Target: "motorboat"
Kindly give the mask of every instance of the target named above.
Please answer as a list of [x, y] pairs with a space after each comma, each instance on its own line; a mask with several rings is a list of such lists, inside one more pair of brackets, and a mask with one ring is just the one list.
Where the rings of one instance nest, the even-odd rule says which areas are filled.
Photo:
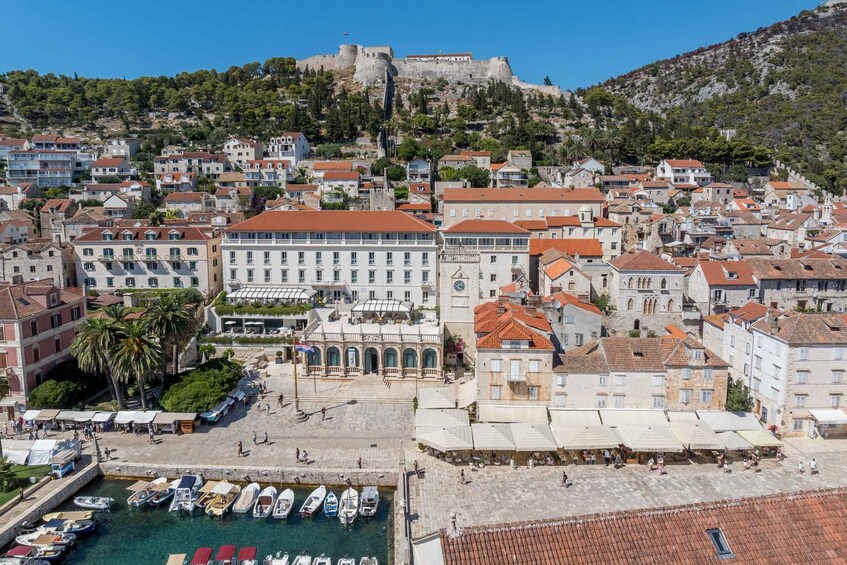
[[190, 562], [190, 565], [207, 565], [211, 559], [213, 550], [207, 547], [203, 547], [197, 549], [195, 553]]
[[365, 556], [367, 557], [362, 557], [359, 562], [359, 565], [379, 565], [378, 559], [376, 557], [370, 556]]
[[366, 486], [361, 493], [360, 502], [360, 507], [359, 512], [364, 517], [372, 517], [376, 515], [378, 509], [379, 499], [378, 490], [376, 486]]
[[224, 545], [219, 548], [213, 562], [216, 564], [227, 565], [231, 565], [237, 549], [235, 545]]
[[263, 562], [263, 565], [289, 565], [289, 553], [277, 552], [277, 555], [267, 555]]
[[214, 491], [220, 481], [209, 481], [198, 490], [199, 495], [195, 503], [194, 507], [202, 511], [205, 511], [206, 507], [217, 495]]
[[44, 523], [39, 529], [51, 532], [73, 534], [77, 536], [85, 535], [93, 532], [96, 528], [96, 523], [92, 520], [77, 520], [53, 519]]
[[330, 517], [334, 517], [337, 515], [338, 507], [338, 499], [334, 492], [335, 491], [330, 491], [326, 497], [323, 508], [325, 516]]
[[[5, 554], [4, 558], [9, 559], [8, 563], [32, 565], [38, 563], [48, 563], [52, 561], [57, 561], [63, 557], [64, 547], [59, 546], [51, 547], [36, 547], [19, 545], [14, 547]], [[0, 564], [3, 564], [3, 558], [0, 558]]]
[[45, 514], [42, 518], [43, 521], [48, 521], [52, 519], [79, 520], [87, 520], [92, 519], [94, 512], [92, 511], [71, 511], [67, 512], [56, 512]]
[[169, 554], [168, 559], [164, 565], [185, 565], [187, 561], [187, 555], [183, 553], [184, 554]]
[[101, 511], [109, 510], [114, 501], [114, 499], [110, 497], [80, 496], [73, 498], [73, 504], [78, 507], [83, 508]]
[[342, 493], [339, 505], [338, 516], [341, 523], [347, 525], [354, 523], [359, 513], [359, 494], [354, 488], [350, 487]]
[[254, 482], [241, 489], [240, 493], [232, 508], [233, 513], [243, 514], [251, 512], [260, 492], [261, 488], [259, 484]]
[[290, 489], [285, 489], [278, 497], [275, 502], [272, 513], [273, 519], [287, 519], [293, 508], [294, 500], [294, 492]]
[[271, 485], [263, 489], [259, 494], [254, 507], [253, 508], [253, 518], [267, 518], [272, 511], [277, 497], [277, 489]]
[[126, 488], [134, 493], [128, 497], [127, 502], [130, 507], [140, 507], [146, 504], [153, 496], [157, 492], [154, 488], [167, 482], [167, 478], [163, 477], [160, 477], [151, 482], [139, 481]]
[[295, 557], [291, 565], [311, 565], [311, 560], [312, 562], [311, 556], [303, 554]]
[[326, 496], [327, 488], [322, 484], [311, 493], [301, 507], [299, 512], [301, 516], [307, 516], [312, 517], [320, 508]]
[[217, 495], [207, 506], [205, 511], [208, 516], [213, 517], [223, 517], [232, 507], [242, 490], [240, 486], [223, 481], [216, 486]]
[[241, 547], [238, 552], [235, 563], [238, 565], [259, 565], [257, 558], [257, 549], [254, 547]]
[[182, 476], [174, 492], [169, 508], [169, 512], [192, 512], [199, 496], [199, 492], [203, 485], [203, 479], [201, 475], [188, 473]]
[[157, 507], [168, 501], [174, 494], [180, 479], [176, 479], [170, 483], [164, 483], [155, 487], [153, 496], [147, 502], [149, 506]]
[[345, 556], [345, 557], [339, 559], [337, 563], [337, 565], [356, 565], [356, 561], [355, 558], [353, 558]]
[[330, 557], [326, 557], [323, 553], [319, 556], [314, 558], [312, 562], [312, 565], [332, 565]]
[[59, 533], [54, 533], [41, 529], [27, 531], [22, 533], [15, 538], [16, 544], [28, 546], [42, 548], [74, 545], [77, 537], [73, 534]]

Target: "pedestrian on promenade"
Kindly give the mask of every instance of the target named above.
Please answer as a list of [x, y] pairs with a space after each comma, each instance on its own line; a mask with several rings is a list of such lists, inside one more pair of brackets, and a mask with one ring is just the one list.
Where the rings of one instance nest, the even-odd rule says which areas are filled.
[[463, 468], [460, 473], [460, 482], [463, 486], [464, 485], [466, 484], [466, 480]]
[[243, 448], [242, 441], [239, 440], [238, 444], [237, 442], [237, 455], [238, 457], [242, 457], [243, 455]]
[[605, 466], [609, 466], [611, 462], [611, 453], [607, 448], [604, 452], [604, 458]]
[[419, 464], [417, 460], [415, 460], [414, 463], [414, 467], [415, 475], [418, 476], [419, 476]]
[[149, 442], [150, 444], [154, 444], [155, 442], [154, 433], [152, 427], [150, 427], [149, 429], [148, 427]]
[[296, 448], [296, 458], [299, 463], [301, 461], [300, 454], [300, 449], [298, 448]]
[[810, 475], [814, 474], [818, 474], [817, 464], [815, 458], [812, 458], [810, 462], [809, 463]]
[[307, 451], [304, 450], [303, 453], [303, 462], [308, 463], [308, 455]]
[[265, 404], [266, 416], [269, 416], [270, 412], [271, 406], [269, 402], [266, 402]]
[[255, 430], [252, 432], [252, 436], [253, 444], [256, 445], [257, 445], [257, 434]]
[[47, 427], [46, 423], [43, 423], [42, 425], [42, 429], [43, 437], [46, 438], [48, 434], [47, 433]]
[[361, 469], [362, 467], [362, 460], [360, 456], [357, 461], [358, 468]]
[[321, 409], [322, 421], [325, 421], [326, 409], [327, 408], [323, 407]]
[[265, 430], [264, 435], [264, 441], [263, 439], [264, 444], [268, 444], [268, 434]]
[[562, 486], [567, 488], [568, 484], [567, 482], [568, 478], [566, 471], [563, 471], [562, 474]]
[[107, 460], [110, 460], [111, 458], [111, 451], [107, 446], [104, 450], [105, 456]]
[[281, 393], [278, 398], [278, 405], [280, 408], [283, 407], [284, 403], [284, 395]]
[[24, 488], [20, 488], [19, 491], [19, 498], [20, 502], [23, 502], [25, 497], [24, 496]]
[[801, 460], [798, 464], [798, 472], [801, 474], [805, 473], [804, 464]]
[[[33, 441], [35, 438], [32, 431], [30, 430], [28, 437], [28, 440]], [[37, 431], [36, 432], [37, 434]]]
[[37, 440], [39, 440], [39, 432], [37, 428], [38, 427], [36, 427], [34, 435], [34, 439]]

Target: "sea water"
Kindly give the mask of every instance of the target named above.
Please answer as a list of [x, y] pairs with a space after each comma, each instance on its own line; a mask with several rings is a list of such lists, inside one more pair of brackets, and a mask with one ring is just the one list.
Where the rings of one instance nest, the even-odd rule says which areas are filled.
[[[332, 558], [332, 563], [345, 556], [355, 557], [357, 563], [362, 556], [375, 555], [381, 564], [388, 563], [389, 548], [392, 544], [392, 492], [380, 490], [380, 501], [377, 516], [367, 519], [358, 518], [354, 526], [342, 526], [337, 518], [326, 518], [321, 511], [313, 518], [302, 518], [296, 514], [312, 488], [293, 488], [295, 495], [294, 510], [287, 520], [255, 519], [250, 515], [229, 514], [223, 519], [212, 519], [196, 511], [192, 516], [168, 512], [169, 501], [158, 507], [129, 508], [125, 501], [130, 493], [125, 488], [135, 481], [99, 479], [80, 491], [77, 495], [113, 497], [115, 501], [110, 512], [97, 512], [94, 517], [101, 523], [93, 535], [82, 538], [64, 562], [71, 565], [163, 565], [171, 553], [186, 553], [189, 561], [199, 547], [213, 547], [213, 558], [220, 546], [231, 544], [239, 547], [256, 547], [259, 560], [272, 553], [287, 552], [292, 560], [295, 555], [306, 554], [316, 557], [323, 553]], [[69, 501], [57, 510], [79, 510]], [[334, 488], [339, 499], [345, 487]], [[275, 485], [280, 493], [285, 487]]]

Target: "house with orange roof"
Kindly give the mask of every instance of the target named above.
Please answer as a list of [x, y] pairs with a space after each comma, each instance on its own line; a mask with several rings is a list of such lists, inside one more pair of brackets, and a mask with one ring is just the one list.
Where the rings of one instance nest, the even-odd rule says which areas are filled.
[[569, 292], [558, 292], [542, 298], [543, 310], [552, 328], [553, 340], [558, 352], [564, 352], [581, 346], [595, 340], [603, 335], [603, 329], [604, 317], [601, 311], [592, 303]]
[[589, 301], [591, 297], [592, 281], [591, 277], [581, 270], [578, 263], [561, 251], [552, 250], [540, 255], [538, 263], [538, 294], [545, 296], [563, 291], [577, 296], [583, 300]]
[[657, 165], [656, 172], [656, 178], [666, 180], [674, 184], [695, 184], [698, 186], [705, 186], [712, 182], [712, 177], [701, 161], [692, 159], [664, 159]]
[[102, 157], [91, 164], [90, 172], [92, 179], [96, 182], [100, 182], [101, 178], [116, 177], [123, 180], [127, 180], [134, 176], [136, 172], [124, 157]]
[[764, 187], [763, 201], [766, 206], [770, 206], [782, 209], [795, 210], [800, 208], [804, 205], [813, 202], [803, 202], [803, 197], [809, 197], [810, 191], [808, 187], [802, 183], [790, 181], [770, 181]]
[[40, 227], [42, 235], [50, 238], [54, 223], [72, 217], [76, 212], [78, 208], [77, 203], [69, 199], [49, 199], [42, 206], [39, 212], [40, 218]]
[[[162, 192], [188, 192], [196, 190], [197, 186], [197, 180], [196, 173], [167, 172], [156, 176], [156, 181], [157, 189]], [[239, 175], [243, 178], [243, 173], [226, 172], [221, 174], [218, 178], [220, 180], [224, 175], [228, 175], [226, 183], [232, 175]]]
[[223, 144], [223, 151], [229, 161], [239, 167], [243, 168], [246, 163], [251, 160], [261, 160], [264, 155], [264, 148], [262, 143], [251, 139], [235, 137], [233, 136]]
[[690, 299], [695, 302], [703, 315], [726, 312], [728, 310], [739, 307], [756, 298], [758, 291], [758, 287], [748, 263], [744, 260], [738, 261], [701, 261], [686, 275], [687, 281], [687, 294]]
[[210, 211], [212, 208], [212, 200], [210, 196], [207, 192], [172, 192], [165, 197], [164, 202], [166, 210], [172, 210], [176, 212], [177, 216], [184, 218], [193, 213], [201, 213]]
[[525, 170], [521, 168], [509, 161], [501, 163], [492, 163], [490, 167], [490, 173], [489, 186], [496, 188], [503, 188], [528, 187], [528, 176]]
[[292, 161], [280, 159], [260, 159], [258, 160], [250, 159], [245, 161], [242, 167], [245, 181], [248, 187], [265, 186], [273, 186], [285, 188], [288, 182], [293, 181], [296, 177], [296, 170], [293, 165]]

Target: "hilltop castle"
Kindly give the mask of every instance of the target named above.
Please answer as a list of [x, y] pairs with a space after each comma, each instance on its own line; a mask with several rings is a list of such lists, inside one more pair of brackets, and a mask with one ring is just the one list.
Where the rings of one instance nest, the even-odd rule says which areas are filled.
[[365, 86], [385, 82], [387, 76], [423, 80], [435, 80], [442, 78], [452, 83], [481, 84], [492, 80], [557, 96], [564, 94], [558, 87], [531, 84], [522, 82], [513, 74], [507, 57], [494, 57], [488, 60], [475, 60], [471, 53], [416, 55], [410, 55], [403, 58], [395, 58], [393, 50], [390, 46], [365, 47], [360, 45], [345, 44], [340, 46], [337, 55], [318, 55], [297, 61], [298, 68], [303, 69], [307, 67], [314, 69], [322, 67], [327, 70], [338, 71], [353, 70], [353, 79]]

